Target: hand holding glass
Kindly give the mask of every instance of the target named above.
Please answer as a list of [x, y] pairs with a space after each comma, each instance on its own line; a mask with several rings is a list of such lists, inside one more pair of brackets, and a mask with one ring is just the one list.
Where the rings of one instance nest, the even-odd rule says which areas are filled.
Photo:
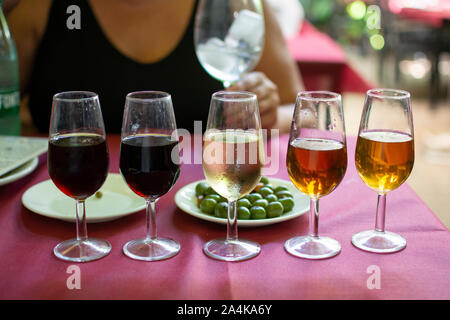
[[265, 28], [261, 0], [200, 0], [196, 14], [194, 34], [195, 50], [200, 63], [209, 74], [216, 79], [223, 82], [225, 88], [232, 83], [240, 79], [242, 74], [254, 68], [259, 60], [263, 49]]

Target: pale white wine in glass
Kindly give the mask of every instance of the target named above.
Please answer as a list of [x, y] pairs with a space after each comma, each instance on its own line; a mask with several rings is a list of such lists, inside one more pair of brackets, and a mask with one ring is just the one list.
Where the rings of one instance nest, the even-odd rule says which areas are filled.
[[217, 193], [228, 200], [227, 234], [226, 238], [208, 241], [204, 246], [205, 254], [215, 259], [227, 261], [239, 261], [251, 258], [259, 254], [260, 246], [255, 242], [238, 238], [237, 225], [237, 200], [250, 193], [260, 180], [264, 161], [264, 153], [260, 119], [256, 95], [248, 92], [218, 92], [213, 95], [209, 113], [207, 129], [204, 135], [203, 160], [203, 167], [206, 180]]
[[[204, 138], [204, 146], [206, 150], [224, 150], [220, 157], [220, 161], [216, 161], [217, 157], [208, 152], [204, 156], [204, 162], [203, 166], [205, 175], [211, 186], [220, 194], [227, 199], [236, 200], [250, 193], [259, 181], [261, 174], [261, 141], [258, 133], [249, 131], [232, 130], [228, 131], [211, 131], [206, 134]], [[231, 153], [235, 159], [231, 159], [227, 152]]]

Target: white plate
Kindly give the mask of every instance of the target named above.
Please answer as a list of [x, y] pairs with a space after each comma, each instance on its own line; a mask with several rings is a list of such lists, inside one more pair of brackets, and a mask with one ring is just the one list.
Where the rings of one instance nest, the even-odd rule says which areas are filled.
[[0, 186], [3, 185], [13, 182], [29, 174], [35, 170], [39, 162], [38, 157], [36, 157], [13, 170], [6, 174], [0, 178]]
[[[255, 227], [268, 225], [292, 219], [302, 215], [309, 210], [309, 198], [299, 192], [291, 182], [285, 180], [270, 178], [269, 183], [276, 187], [281, 185], [286, 186], [293, 195], [295, 204], [293, 209], [279, 217], [256, 220], [238, 220], [238, 226], [247, 227]], [[212, 222], [223, 224], [227, 224], [227, 219], [215, 217], [202, 212], [197, 205], [197, 199], [195, 195], [195, 187], [199, 182], [207, 180], [200, 180], [189, 184], [180, 189], [175, 196], [175, 202], [178, 207], [185, 212], [195, 217]]]
[[[142, 210], [146, 207], [145, 200], [132, 192], [119, 174], [109, 174], [104, 184], [99, 191], [102, 192], [102, 197], [98, 198], [94, 195], [86, 200], [86, 216], [87, 222], [93, 223], [113, 220]], [[65, 195], [55, 186], [50, 179], [30, 187], [22, 196], [22, 203], [28, 209], [38, 214], [45, 216], [70, 222], [75, 222], [76, 217], [75, 210], [75, 200]]]

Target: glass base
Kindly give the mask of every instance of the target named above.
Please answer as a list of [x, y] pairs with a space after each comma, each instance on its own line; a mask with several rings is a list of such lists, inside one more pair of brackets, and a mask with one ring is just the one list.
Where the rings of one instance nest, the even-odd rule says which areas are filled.
[[72, 239], [64, 241], [58, 244], [53, 250], [56, 257], [63, 260], [67, 261], [76, 262], [86, 262], [96, 260], [101, 258], [107, 255], [111, 250], [111, 244], [107, 241], [99, 239], [91, 238], [83, 240]]
[[365, 231], [352, 235], [352, 244], [356, 247], [362, 250], [370, 252], [379, 253], [391, 253], [400, 251], [406, 247], [406, 240], [401, 236], [397, 234], [390, 232], [386, 231], [382, 232], [374, 230]]
[[295, 237], [290, 239], [285, 242], [284, 246], [287, 252], [294, 256], [307, 259], [323, 259], [332, 257], [338, 254], [341, 250], [341, 246], [338, 241], [328, 237], [314, 237], [309, 235], [307, 236], [303, 236]]
[[128, 242], [123, 246], [123, 250], [124, 254], [131, 258], [136, 260], [149, 261], [155, 261], [167, 259], [172, 257], [176, 255], [180, 250], [180, 244], [172, 239], [164, 238], [157, 238], [155, 239], [145, 238], [143, 239], [132, 240]]
[[255, 242], [243, 239], [235, 240], [218, 239], [214, 239], [209, 241], [204, 245], [203, 250], [206, 255], [212, 258], [223, 261], [229, 261], [233, 262], [246, 260], [252, 258], [256, 256], [260, 253], [261, 248], [259, 244]]

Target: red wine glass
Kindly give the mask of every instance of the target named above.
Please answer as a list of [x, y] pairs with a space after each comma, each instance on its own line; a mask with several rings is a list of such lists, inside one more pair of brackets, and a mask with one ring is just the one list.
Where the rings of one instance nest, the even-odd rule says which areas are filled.
[[109, 242], [100, 239], [88, 238], [86, 220], [85, 200], [94, 194], [105, 182], [109, 168], [109, 159], [108, 150], [105, 138], [105, 130], [98, 95], [91, 92], [74, 91], [58, 93], [53, 98], [53, 102], [49, 134], [48, 169], [50, 177], [59, 190], [76, 201], [76, 238], [61, 242], [54, 249], [54, 255], [63, 260], [77, 262], [86, 262], [102, 258], [110, 252], [111, 246]]
[[176, 122], [170, 95], [164, 92], [150, 91], [143, 91], [127, 94], [122, 127], [120, 159], [120, 171], [129, 187], [138, 195], [144, 198], [147, 204], [146, 215], [146, 234], [144, 238], [129, 241], [123, 248], [124, 254], [133, 259], [147, 261], [155, 261], [169, 258], [177, 254], [180, 249], [180, 244], [172, 239], [158, 237], [156, 225], [156, 201], [170, 190], [177, 180], [180, 172], [178, 146], [178, 137], [176, 133]]

